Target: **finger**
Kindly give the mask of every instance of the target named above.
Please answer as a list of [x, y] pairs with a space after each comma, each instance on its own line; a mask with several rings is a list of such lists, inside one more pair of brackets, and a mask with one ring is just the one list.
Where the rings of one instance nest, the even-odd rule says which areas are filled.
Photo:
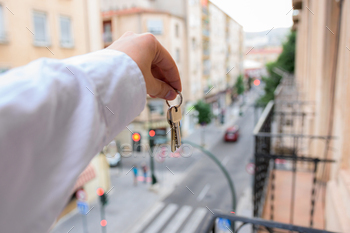
[[182, 91], [181, 81], [177, 67], [175, 62], [167, 50], [157, 41], [156, 46], [156, 55], [154, 59], [153, 58], [152, 66], [158, 68], [154, 69], [156, 74], [156, 75], [158, 79], [163, 80], [177, 90]]
[[173, 87], [172, 87], [168, 84], [162, 81], [157, 79], [153, 79], [152, 87], [150, 91], [150, 95], [154, 97], [156, 97], [168, 100], [173, 100], [176, 98], [177, 94], [174, 89]]

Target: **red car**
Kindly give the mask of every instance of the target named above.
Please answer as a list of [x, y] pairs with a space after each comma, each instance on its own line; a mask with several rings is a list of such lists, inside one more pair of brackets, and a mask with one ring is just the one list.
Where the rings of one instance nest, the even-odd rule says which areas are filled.
[[224, 136], [224, 140], [227, 142], [232, 141], [234, 142], [238, 140], [239, 134], [239, 127], [237, 126], [231, 126], [233, 127], [229, 127], [226, 131]]

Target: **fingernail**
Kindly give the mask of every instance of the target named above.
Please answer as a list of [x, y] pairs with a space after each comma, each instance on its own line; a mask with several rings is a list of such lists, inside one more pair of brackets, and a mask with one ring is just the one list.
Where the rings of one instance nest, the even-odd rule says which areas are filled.
[[174, 90], [170, 90], [165, 97], [165, 99], [170, 100], [176, 99], [175, 98], [177, 94]]

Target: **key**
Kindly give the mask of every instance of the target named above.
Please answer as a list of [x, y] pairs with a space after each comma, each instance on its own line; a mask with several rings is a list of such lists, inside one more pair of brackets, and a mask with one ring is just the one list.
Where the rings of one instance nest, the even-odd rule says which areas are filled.
[[180, 121], [182, 118], [181, 109], [180, 107], [172, 106], [168, 109], [167, 116], [167, 118], [171, 128], [171, 151], [173, 152], [178, 148], [181, 146], [181, 142], [180, 125]]

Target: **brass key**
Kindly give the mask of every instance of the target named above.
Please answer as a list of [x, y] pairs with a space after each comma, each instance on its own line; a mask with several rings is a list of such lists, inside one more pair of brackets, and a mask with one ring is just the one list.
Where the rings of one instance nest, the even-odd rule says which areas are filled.
[[169, 125], [170, 123], [171, 131], [171, 151], [174, 152], [175, 152], [176, 148], [179, 148], [181, 145], [181, 139], [180, 126], [180, 122], [182, 118], [181, 109], [180, 107], [182, 103], [183, 99], [182, 95], [178, 90], [177, 92], [180, 96], [180, 102], [178, 105], [174, 106], [170, 106], [170, 105], [167, 100], [166, 102], [169, 107], [167, 114], [167, 118]]
[[181, 108], [175, 106], [171, 106], [168, 110], [167, 115], [168, 121], [171, 127], [171, 151], [173, 152], [178, 148], [181, 146], [181, 141], [180, 126], [180, 122], [182, 118], [181, 109]]

